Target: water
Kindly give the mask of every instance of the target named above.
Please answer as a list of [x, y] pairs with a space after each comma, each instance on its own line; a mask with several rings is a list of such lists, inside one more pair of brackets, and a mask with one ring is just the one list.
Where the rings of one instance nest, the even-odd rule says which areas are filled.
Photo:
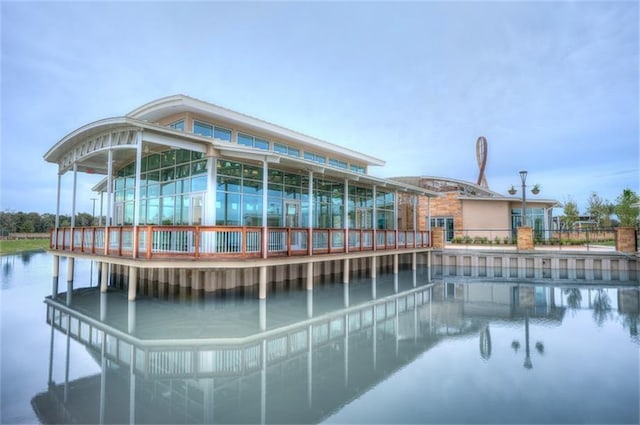
[[1, 257], [2, 348], [1, 423], [73, 422], [82, 423], [578, 423], [639, 423], [639, 295], [637, 286], [558, 286], [511, 282], [470, 282], [428, 281], [427, 270], [402, 270], [396, 282], [393, 275], [383, 274], [374, 282], [370, 279], [353, 280], [349, 285], [323, 284], [310, 293], [301, 289], [269, 295], [265, 303], [252, 297], [209, 297], [205, 300], [176, 295], [161, 300], [142, 297], [130, 304], [123, 291], [111, 290], [103, 296], [96, 290], [97, 268], [89, 261], [77, 261], [71, 308], [66, 307], [65, 263], [61, 261], [60, 297], [42, 302], [50, 295], [52, 259], [48, 254]]

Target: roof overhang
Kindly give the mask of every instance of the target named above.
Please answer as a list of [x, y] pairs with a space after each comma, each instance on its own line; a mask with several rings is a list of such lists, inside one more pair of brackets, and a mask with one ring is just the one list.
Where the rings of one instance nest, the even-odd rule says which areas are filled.
[[386, 161], [365, 154], [288, 129], [263, 120], [187, 96], [179, 94], [166, 97], [152, 101], [130, 112], [127, 116], [141, 121], [156, 122], [164, 117], [175, 114], [187, 112], [204, 116], [250, 130], [254, 130], [260, 133], [272, 136], [284, 142], [293, 142], [304, 145], [327, 152], [332, 152], [339, 156], [348, 158], [372, 166], [384, 166]]

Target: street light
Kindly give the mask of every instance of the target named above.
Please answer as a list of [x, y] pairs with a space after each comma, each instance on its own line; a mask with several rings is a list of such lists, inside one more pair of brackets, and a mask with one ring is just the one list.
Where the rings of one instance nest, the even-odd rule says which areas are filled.
[[525, 211], [526, 203], [526, 179], [528, 172], [524, 170], [519, 172], [521, 178], [522, 184], [522, 222], [521, 226], [526, 226], [526, 209]]
[[[524, 170], [519, 172], [522, 184], [522, 212], [521, 227], [526, 226], [526, 180], [528, 172]], [[511, 195], [515, 195], [518, 191], [512, 185], [508, 192]], [[534, 190], [531, 191], [535, 194], [539, 193], [537, 191], [538, 185], [534, 185]]]

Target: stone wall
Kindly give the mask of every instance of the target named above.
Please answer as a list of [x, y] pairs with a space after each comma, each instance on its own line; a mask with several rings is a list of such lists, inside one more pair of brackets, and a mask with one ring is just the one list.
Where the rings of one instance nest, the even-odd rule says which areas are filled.
[[632, 227], [620, 227], [616, 229], [616, 250], [620, 252], [633, 253], [637, 252], [637, 244], [636, 229]]
[[530, 227], [517, 227], [517, 250], [533, 250], [534, 248], [533, 229]]

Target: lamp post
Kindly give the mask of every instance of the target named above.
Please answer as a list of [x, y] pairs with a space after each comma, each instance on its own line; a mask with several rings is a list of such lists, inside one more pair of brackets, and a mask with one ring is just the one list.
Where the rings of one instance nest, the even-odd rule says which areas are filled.
[[526, 180], [528, 172], [525, 170], [519, 172], [522, 183], [522, 220], [521, 227], [527, 226], [526, 225]]

